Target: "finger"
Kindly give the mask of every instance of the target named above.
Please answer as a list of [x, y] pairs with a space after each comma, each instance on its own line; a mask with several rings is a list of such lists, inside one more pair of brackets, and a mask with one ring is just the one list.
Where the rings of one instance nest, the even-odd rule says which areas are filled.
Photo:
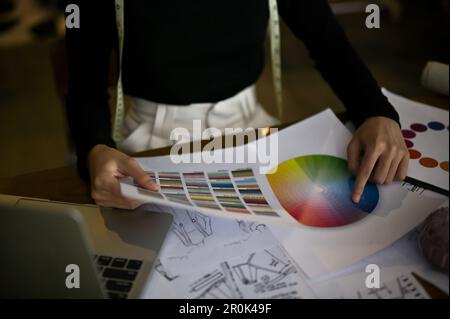
[[387, 175], [385, 183], [387, 184], [391, 184], [394, 180], [397, 174], [398, 169], [400, 164], [403, 159], [404, 155], [402, 154], [398, 155], [397, 155], [392, 162], [389, 171], [388, 175]]
[[360, 163], [361, 149], [361, 144], [359, 140], [357, 139], [353, 139], [348, 146], [347, 151], [348, 163], [348, 167], [349, 171], [356, 175], [358, 171]]
[[380, 156], [380, 157], [373, 174], [373, 181], [376, 183], [381, 185], [385, 183], [389, 173], [389, 171], [392, 165], [392, 163], [395, 158], [395, 152], [393, 151], [389, 151], [384, 153]]
[[152, 191], [158, 191], [159, 187], [151, 177], [145, 173], [145, 171], [141, 168], [139, 164], [134, 158], [129, 158], [125, 160], [123, 165], [122, 170], [126, 175], [131, 176], [140, 186]]
[[366, 184], [369, 179], [381, 153], [381, 150], [377, 148], [373, 148], [367, 151], [364, 156], [360, 166], [356, 180], [355, 185], [353, 192], [352, 197], [353, 202], [359, 203], [364, 190]]
[[404, 181], [406, 178], [408, 171], [410, 158], [408, 153], [403, 158], [399, 165], [395, 179], [395, 180], [400, 181]]

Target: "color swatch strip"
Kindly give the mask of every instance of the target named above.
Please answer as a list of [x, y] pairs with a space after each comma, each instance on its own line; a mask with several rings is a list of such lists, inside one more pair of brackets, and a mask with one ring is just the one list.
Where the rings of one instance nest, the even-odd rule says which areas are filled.
[[161, 190], [162, 194], [169, 200], [179, 203], [191, 205], [189, 200], [186, 195], [181, 177], [178, 172], [162, 172], [158, 174], [159, 183]]
[[254, 214], [263, 216], [280, 217], [270, 206], [264, 196], [258, 184], [252, 169], [240, 169], [242, 170], [207, 172], [185, 172], [180, 174], [179, 172], [146, 172], [160, 187], [160, 192], [154, 192], [143, 189], [135, 182], [134, 183], [140, 194], [157, 198], [165, 198], [168, 200], [190, 206], [243, 214]]
[[191, 200], [196, 206], [206, 208], [214, 209], [219, 210], [220, 208], [216, 202], [212, 194], [205, 176], [204, 172], [196, 172], [194, 173], [183, 173], [184, 180], [188, 191], [189, 196]]
[[244, 203], [243, 204], [236, 191], [233, 183], [228, 172], [226, 171], [215, 173], [210, 173], [208, 174], [212, 188], [216, 197], [220, 204], [224, 209], [228, 211], [237, 213], [250, 214]]
[[238, 170], [232, 172], [238, 190], [244, 202], [251, 211], [258, 215], [278, 217], [278, 214], [275, 212], [273, 210], [265, 198], [257, 182], [252, 170], [248, 169], [244, 170]]

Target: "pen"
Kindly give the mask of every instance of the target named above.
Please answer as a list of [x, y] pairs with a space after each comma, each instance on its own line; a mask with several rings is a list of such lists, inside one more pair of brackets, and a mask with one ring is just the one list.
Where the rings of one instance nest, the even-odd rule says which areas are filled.
[[428, 183], [420, 181], [416, 179], [410, 177], [406, 177], [404, 181], [405, 182], [421, 187], [434, 192], [438, 193], [447, 197], [449, 197], [449, 191], [446, 190]]

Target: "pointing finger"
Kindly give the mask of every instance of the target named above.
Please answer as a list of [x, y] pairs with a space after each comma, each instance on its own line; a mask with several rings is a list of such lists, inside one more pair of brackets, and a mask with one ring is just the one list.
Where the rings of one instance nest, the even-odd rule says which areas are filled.
[[372, 148], [366, 152], [363, 159], [356, 179], [355, 185], [352, 196], [353, 203], [359, 203], [362, 195], [364, 191], [365, 186], [370, 177], [375, 166], [380, 156], [381, 151], [376, 148]]
[[349, 171], [355, 174], [358, 172], [359, 167], [360, 163], [361, 149], [361, 144], [359, 140], [358, 139], [354, 139], [348, 146], [347, 150], [348, 164]]

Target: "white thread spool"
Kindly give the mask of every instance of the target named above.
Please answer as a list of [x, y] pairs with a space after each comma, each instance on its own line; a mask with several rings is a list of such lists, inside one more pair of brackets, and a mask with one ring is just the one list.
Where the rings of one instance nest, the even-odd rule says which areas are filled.
[[449, 66], [439, 62], [431, 61], [427, 63], [427, 64], [423, 72], [421, 81], [422, 85], [429, 89], [434, 91], [449, 96]]

